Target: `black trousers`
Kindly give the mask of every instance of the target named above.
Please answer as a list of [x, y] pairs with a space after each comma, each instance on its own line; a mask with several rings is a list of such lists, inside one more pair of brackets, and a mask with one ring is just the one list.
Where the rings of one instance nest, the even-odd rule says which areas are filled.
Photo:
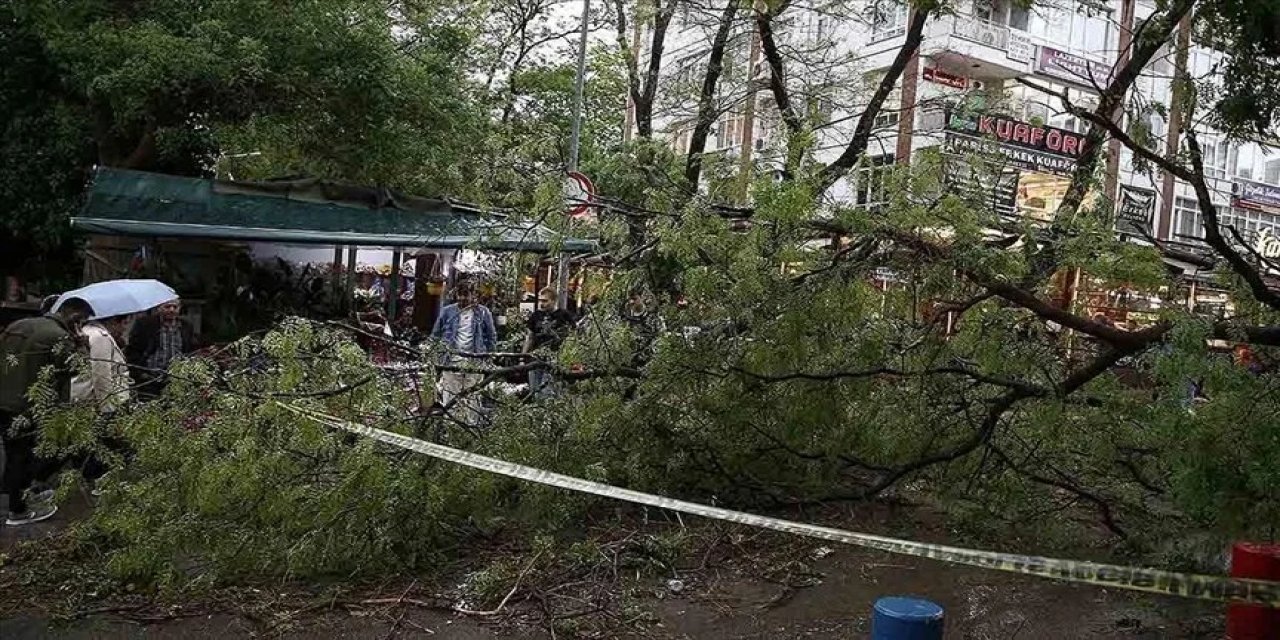
[[35, 429], [29, 427], [23, 430], [23, 434], [15, 436], [9, 432], [16, 417], [5, 413], [0, 413], [0, 432], [3, 436], [4, 454], [3, 489], [9, 500], [8, 506], [10, 513], [25, 513], [29, 509], [23, 495], [35, 481], [53, 469], [52, 465], [38, 458], [35, 451], [37, 441]]

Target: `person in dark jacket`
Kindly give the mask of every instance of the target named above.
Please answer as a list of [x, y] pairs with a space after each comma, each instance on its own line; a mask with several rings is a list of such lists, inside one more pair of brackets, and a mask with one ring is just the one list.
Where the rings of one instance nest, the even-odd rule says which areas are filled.
[[[533, 312], [528, 320], [523, 352], [529, 354], [541, 349], [552, 351], [556, 351], [574, 326], [574, 317], [565, 310], [557, 308], [558, 300], [557, 290], [547, 286], [538, 293], [538, 309]], [[534, 369], [528, 373], [529, 392], [535, 397], [547, 397], [553, 395], [551, 375], [549, 369]]]
[[56, 513], [56, 506], [47, 504], [28, 504], [26, 493], [41, 474], [41, 469], [49, 466], [38, 459], [35, 453], [39, 428], [30, 413], [29, 391], [40, 379], [46, 369], [53, 368], [53, 388], [62, 402], [69, 401], [72, 374], [70, 361], [76, 350], [80, 324], [95, 314], [89, 304], [76, 297], [63, 302], [58, 311], [42, 316], [14, 321], [0, 335], [0, 433], [3, 437], [4, 457], [3, 487], [9, 498], [7, 525], [23, 525], [44, 520]]
[[195, 338], [193, 329], [189, 322], [180, 317], [181, 303], [175, 300], [159, 306], [151, 312], [136, 319], [129, 334], [125, 354], [133, 378], [138, 387], [138, 395], [142, 398], [156, 398], [167, 383], [167, 371], [174, 360], [181, 356], [196, 351]]

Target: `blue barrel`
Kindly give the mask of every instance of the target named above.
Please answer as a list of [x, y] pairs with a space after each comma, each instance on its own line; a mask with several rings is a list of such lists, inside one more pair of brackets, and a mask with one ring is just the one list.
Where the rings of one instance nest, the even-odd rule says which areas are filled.
[[942, 607], [928, 600], [909, 597], [883, 597], [874, 604], [871, 640], [941, 640], [943, 636], [944, 611]]

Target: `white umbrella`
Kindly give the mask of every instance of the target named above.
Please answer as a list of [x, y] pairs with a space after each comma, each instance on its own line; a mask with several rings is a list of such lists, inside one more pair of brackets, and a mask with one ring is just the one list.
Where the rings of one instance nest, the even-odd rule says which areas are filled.
[[79, 298], [88, 303], [94, 311], [93, 319], [100, 319], [146, 311], [165, 303], [180, 298], [173, 288], [157, 280], [143, 279], [124, 279], [100, 282], [61, 294], [51, 310], [57, 311], [68, 298]]

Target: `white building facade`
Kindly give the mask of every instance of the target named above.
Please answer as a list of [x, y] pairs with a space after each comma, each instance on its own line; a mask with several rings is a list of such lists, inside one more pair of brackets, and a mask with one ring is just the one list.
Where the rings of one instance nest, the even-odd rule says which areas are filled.
[[[1008, 0], [967, 0], [956, 14], [930, 19], [918, 57], [908, 66], [880, 116], [865, 160], [830, 192], [837, 201], [871, 205], [883, 197], [877, 168], [908, 162], [926, 148], [961, 156], [973, 151], [993, 152], [1003, 161], [999, 176], [982, 187], [996, 190], [995, 204], [1009, 215], [1048, 219], [1065, 192], [1088, 125], [1064, 112], [1061, 100], [1042, 91], [1065, 92], [1077, 106], [1093, 109], [1135, 27], [1155, 10], [1151, 0], [1108, 0], [1095, 9], [1037, 7], [1029, 11]], [[1280, 148], [1256, 142], [1228, 142], [1220, 133], [1196, 125], [1223, 225], [1231, 225], [1266, 257], [1280, 257]], [[910, 9], [905, 2], [868, 0], [869, 12], [856, 20], [831, 18], [819, 10], [800, 11], [776, 24], [778, 41], [832, 60], [844, 60], [862, 80], [861, 95], [864, 101], [904, 44]], [[1193, 190], [1170, 175], [1135, 171], [1132, 154], [1116, 141], [1107, 147], [1107, 172], [1098, 196], [1114, 202], [1118, 233], [1142, 242], [1146, 236], [1193, 247], [1204, 238]], [[770, 92], [760, 86], [769, 74], [753, 32], [743, 30], [730, 43], [721, 91], [733, 106], [721, 117], [708, 142], [707, 154], [751, 155], [756, 167], [779, 160], [778, 146], [785, 137]], [[1177, 47], [1171, 42], [1147, 67], [1128, 98], [1133, 105], [1164, 105], [1145, 108], [1146, 127], [1162, 152], [1186, 143], [1170, 133]], [[704, 67], [710, 27], [683, 25], [677, 15], [663, 63], [672, 77]], [[835, 159], [849, 139], [861, 110], [855, 99], [824, 114], [829, 124], [817, 131], [814, 154], [821, 163]], [[680, 151], [687, 149], [692, 112], [686, 107], [658, 118], [657, 129]], [[1186, 69], [1197, 79], [1211, 78], [1220, 56], [1186, 39]], [[787, 76], [813, 72], [789, 66]]]

